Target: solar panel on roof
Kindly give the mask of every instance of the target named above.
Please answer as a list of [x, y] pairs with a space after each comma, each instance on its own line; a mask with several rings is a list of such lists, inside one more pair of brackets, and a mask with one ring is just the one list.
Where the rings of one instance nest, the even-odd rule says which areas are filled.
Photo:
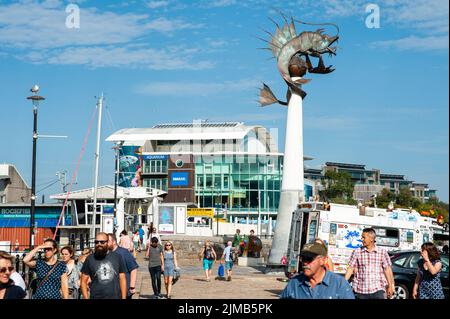
[[222, 122], [220, 123], [183, 123], [163, 124], [159, 124], [152, 127], [155, 128], [190, 128], [202, 126], [200, 127], [206, 127], [210, 128], [215, 127], [219, 128], [222, 127], [235, 127], [239, 125], [241, 123], [237, 122]]

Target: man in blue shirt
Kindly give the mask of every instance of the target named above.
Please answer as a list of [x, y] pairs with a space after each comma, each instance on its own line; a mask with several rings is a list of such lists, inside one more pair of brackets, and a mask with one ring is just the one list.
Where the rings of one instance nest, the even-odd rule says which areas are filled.
[[139, 253], [143, 248], [145, 249], [144, 237], [145, 233], [144, 228], [143, 230], [142, 225], [140, 225], [139, 228], [139, 234], [138, 232], [139, 236]]
[[125, 265], [125, 269], [126, 269], [125, 273], [127, 286], [127, 299], [132, 299], [133, 294], [136, 292], [135, 287], [137, 276], [137, 269], [139, 266], [136, 261], [133, 255], [126, 249], [118, 246], [116, 236], [110, 232], [108, 235], [108, 249], [117, 253], [121, 256]]
[[326, 270], [325, 265], [327, 253], [327, 249], [323, 244], [315, 242], [316, 243], [305, 244], [300, 254], [303, 272], [291, 279], [281, 294], [280, 298], [285, 299], [355, 299], [351, 286], [344, 277]]

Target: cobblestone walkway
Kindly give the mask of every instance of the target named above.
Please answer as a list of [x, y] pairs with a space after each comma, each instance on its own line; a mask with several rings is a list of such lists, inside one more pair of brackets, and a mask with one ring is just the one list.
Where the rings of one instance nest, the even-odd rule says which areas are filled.
[[[287, 284], [276, 279], [283, 278], [285, 275], [269, 275], [261, 273], [262, 268], [246, 267], [234, 265], [233, 270], [232, 282], [216, 280], [212, 277], [210, 282], [206, 282], [204, 273], [199, 260], [194, 261], [180, 260], [179, 265], [181, 269], [181, 279], [172, 287], [172, 299], [243, 299], [247, 298], [256, 299], [276, 299]], [[132, 299], [149, 299], [153, 298], [153, 291], [151, 285], [151, 281], [148, 269], [148, 261], [144, 259], [144, 252], [137, 255], [137, 261], [140, 267], [138, 271], [137, 282], [136, 287], [137, 291]], [[217, 276], [217, 270], [218, 264], [216, 263], [213, 268], [213, 277]], [[163, 281], [162, 279], [162, 294], [166, 293]]]

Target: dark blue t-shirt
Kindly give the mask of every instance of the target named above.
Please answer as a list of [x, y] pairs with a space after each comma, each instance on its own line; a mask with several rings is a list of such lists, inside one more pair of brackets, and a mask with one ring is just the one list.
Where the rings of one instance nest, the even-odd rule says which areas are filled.
[[89, 275], [92, 281], [90, 292], [90, 299], [121, 299], [120, 280], [120, 273], [126, 273], [126, 267], [123, 258], [117, 253], [111, 251], [103, 258], [97, 259], [94, 253], [88, 256], [83, 265], [81, 271], [84, 274]]
[[129, 289], [130, 287], [130, 275], [131, 271], [138, 268], [139, 266], [136, 261], [133, 255], [126, 249], [119, 246], [118, 246], [116, 250], [113, 251], [115, 252], [122, 256], [125, 266], [126, 269], [125, 272], [127, 284], [127, 295], [130, 295]]

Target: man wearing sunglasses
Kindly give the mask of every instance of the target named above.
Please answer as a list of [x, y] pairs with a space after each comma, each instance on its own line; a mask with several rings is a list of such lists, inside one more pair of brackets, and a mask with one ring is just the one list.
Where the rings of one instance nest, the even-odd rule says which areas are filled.
[[[81, 290], [84, 299], [126, 299], [127, 295], [126, 268], [122, 256], [113, 251], [108, 251], [108, 234], [101, 232], [96, 234], [95, 243], [95, 249], [94, 254], [89, 255], [83, 265], [81, 271]], [[91, 278], [90, 296], [88, 293], [88, 279]]]
[[329, 271], [325, 267], [327, 252], [327, 248], [321, 243], [315, 242], [313, 243], [305, 244], [300, 254], [302, 270], [300, 274], [290, 279], [286, 287], [281, 294], [280, 298], [285, 299], [356, 299], [348, 282], [341, 276]]

